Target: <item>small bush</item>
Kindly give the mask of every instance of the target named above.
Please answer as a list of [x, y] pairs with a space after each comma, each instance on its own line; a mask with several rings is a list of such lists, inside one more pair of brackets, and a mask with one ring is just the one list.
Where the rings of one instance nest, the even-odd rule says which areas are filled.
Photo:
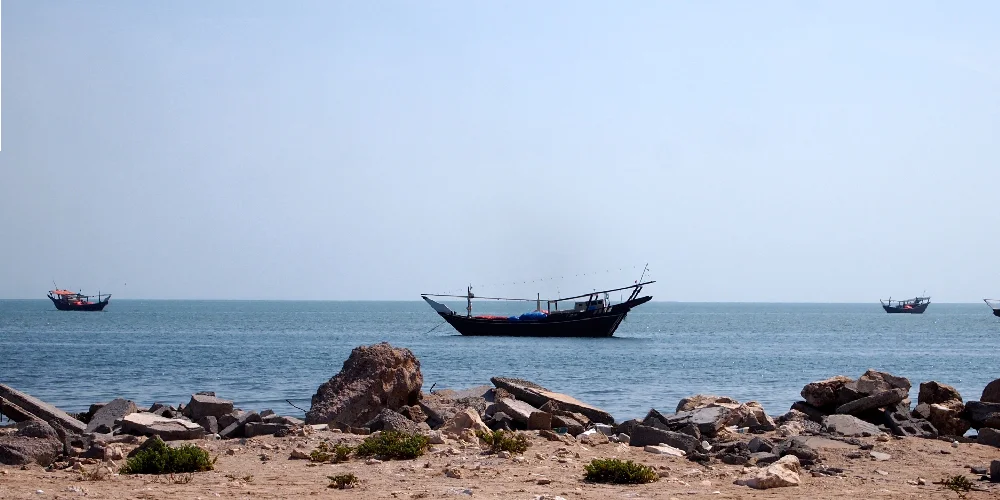
[[594, 482], [620, 484], [638, 484], [654, 482], [660, 478], [651, 467], [629, 461], [623, 461], [619, 459], [594, 459], [585, 468], [586, 474], [584, 479]]
[[967, 498], [965, 493], [971, 491], [973, 484], [968, 478], [963, 475], [958, 475], [943, 479], [937, 483], [941, 484], [953, 491], [962, 499]]
[[503, 451], [520, 454], [525, 452], [530, 445], [527, 437], [523, 434], [515, 432], [510, 432], [501, 429], [491, 432], [478, 431], [476, 435], [489, 446], [491, 452], [496, 453]]
[[158, 437], [154, 437], [152, 442], [134, 456], [128, 459], [118, 472], [122, 474], [166, 474], [199, 472], [212, 470], [216, 459], [212, 459], [208, 452], [194, 445], [189, 444], [176, 448], [169, 447]]
[[322, 441], [310, 454], [310, 460], [313, 462], [326, 462], [339, 463], [346, 462], [353, 448], [343, 444], [338, 444], [331, 447], [328, 442]]
[[360, 457], [377, 457], [385, 459], [412, 459], [423, 455], [429, 444], [428, 437], [418, 434], [412, 434], [396, 431], [383, 431], [375, 435], [369, 436], [356, 448], [355, 454]]
[[359, 479], [353, 474], [343, 474], [335, 476], [327, 476], [331, 483], [327, 486], [330, 488], [345, 489], [353, 487], [359, 483]]

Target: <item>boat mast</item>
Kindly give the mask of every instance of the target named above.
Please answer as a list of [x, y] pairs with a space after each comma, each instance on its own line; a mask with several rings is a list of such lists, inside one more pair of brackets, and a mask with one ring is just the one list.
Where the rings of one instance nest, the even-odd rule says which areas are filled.
[[470, 284], [467, 289], [467, 317], [471, 318], [472, 306], [472, 298], [474, 298], [474, 296], [471, 290], [471, 284]]

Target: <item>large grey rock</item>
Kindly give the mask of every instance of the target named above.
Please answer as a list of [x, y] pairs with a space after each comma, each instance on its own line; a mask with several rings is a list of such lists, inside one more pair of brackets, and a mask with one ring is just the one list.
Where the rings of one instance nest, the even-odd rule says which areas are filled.
[[777, 444], [772, 450], [773, 453], [781, 457], [788, 455], [793, 455], [797, 457], [801, 460], [816, 460], [820, 456], [817, 450], [809, 444], [809, 437], [803, 436], [795, 436], [787, 439], [781, 443]]
[[648, 445], [654, 445], [665, 444], [682, 450], [689, 455], [700, 448], [700, 442], [692, 436], [676, 432], [665, 430], [643, 425], [635, 425], [632, 429], [629, 445], [636, 447], [644, 447]]
[[214, 393], [211, 395], [200, 393], [192, 395], [190, 402], [184, 409], [183, 414], [194, 421], [198, 421], [204, 417], [211, 416], [217, 419], [227, 414], [233, 413], [233, 401], [222, 399], [214, 396]]
[[992, 460], [990, 467], [990, 481], [996, 483], [1000, 482], [1000, 460]]
[[125, 416], [122, 420], [122, 432], [139, 435], [158, 436], [167, 441], [197, 439], [204, 436], [205, 430], [199, 425], [191, 421], [179, 419], [170, 419], [147, 413], [135, 413]]
[[836, 413], [841, 414], [860, 414], [864, 412], [882, 407], [889, 407], [894, 406], [906, 399], [908, 395], [908, 389], [900, 388], [896, 388], [877, 393], [853, 401], [840, 406], [836, 409]]
[[987, 403], [1000, 403], [1000, 379], [996, 379], [986, 385], [981, 396], [980, 401]]
[[853, 379], [839, 375], [828, 379], [809, 383], [804, 386], [800, 393], [806, 403], [818, 409], [827, 409], [831, 411], [837, 407], [840, 403], [841, 395], [842, 390], [846, 384], [853, 383]]
[[235, 419], [228, 424], [224, 429], [219, 432], [220, 437], [226, 439], [240, 437], [244, 437], [245, 425], [249, 423], [257, 423], [262, 422], [261, 416], [256, 412], [238, 412], [234, 414]]
[[764, 432], [776, 430], [776, 425], [773, 419], [766, 413], [761, 405], [755, 401], [750, 401], [733, 408], [729, 409], [723, 419], [724, 426], [735, 426], [739, 428], [747, 427], [751, 432], [763, 431]]
[[826, 416], [823, 421], [823, 425], [831, 432], [851, 437], [876, 436], [884, 434], [876, 425], [859, 419], [851, 415], [840, 414]]
[[938, 404], [947, 403], [954, 401], [962, 402], [962, 398], [959, 392], [953, 387], [949, 385], [939, 383], [935, 381], [922, 382], [919, 387], [918, 404]]
[[514, 421], [523, 425], [530, 430], [536, 430], [551, 429], [551, 415], [536, 408], [525, 402], [507, 398], [501, 398], [496, 401], [497, 409], [503, 412], [510, 416]]
[[740, 403], [736, 400], [729, 397], [703, 394], [699, 394], [693, 396], [687, 397], [680, 400], [675, 410], [675, 414], [686, 411], [691, 411], [701, 408], [713, 406], [719, 406], [731, 409], [737, 407]]
[[866, 395], [875, 395], [897, 389], [903, 389], [907, 394], [911, 387], [909, 380], [904, 377], [895, 376], [889, 373], [868, 369], [856, 382], [857, 391]]
[[805, 415], [810, 420], [814, 422], [822, 422], [823, 418], [829, 413], [804, 401], [795, 401], [789, 410], [799, 412]]
[[250, 438], [262, 435], [279, 435], [283, 430], [287, 432], [288, 427], [284, 424], [274, 423], [253, 422], [245, 424], [244, 433], [245, 437]]
[[605, 411], [580, 401], [571, 396], [551, 391], [539, 385], [529, 381], [519, 379], [502, 377], [494, 377], [490, 380], [496, 387], [506, 390], [516, 398], [537, 407], [541, 407], [550, 401], [555, 401], [561, 410], [579, 413], [589, 418], [592, 422], [613, 425], [615, 422], [613, 417]]
[[128, 415], [138, 411], [136, 404], [129, 400], [118, 398], [104, 405], [91, 416], [86, 428], [86, 432], [95, 432], [98, 428], [103, 426], [108, 429], [105, 433], [109, 432], [114, 426], [116, 422]]
[[196, 422], [199, 425], [210, 435], [219, 434], [219, 426], [217, 418], [214, 416], [204, 416]]
[[1000, 430], [985, 427], [978, 430], [977, 443], [1000, 448]]
[[768, 489], [780, 487], [790, 487], [799, 486], [800, 482], [799, 472], [800, 470], [800, 461], [794, 456], [785, 456], [765, 468], [756, 470], [752, 476], [736, 480], [735, 484], [748, 486], [755, 489]]
[[372, 432], [385, 430], [386, 431], [396, 431], [412, 433], [416, 432], [417, 428], [417, 424], [409, 420], [402, 415], [388, 408], [384, 408], [374, 419], [363, 426], [369, 428]]
[[[63, 430], [73, 434], [83, 434], [86, 430], [86, 424], [71, 416], [65, 412], [45, 402], [25, 393], [16, 390], [4, 384], [0, 384], [0, 399], [5, 400], [22, 411], [46, 422], [57, 431]], [[15, 415], [7, 415], [7, 416], [15, 419]]]
[[16, 426], [15, 436], [35, 438], [54, 439], [59, 439], [58, 433], [48, 424], [39, 420], [28, 420], [30, 421], [18, 422]]
[[0, 436], [0, 464], [11, 465], [23, 465], [34, 463], [46, 466], [53, 462], [63, 449], [62, 443], [57, 439], [51, 437], [45, 438], [29, 437], [13, 435]]
[[977, 429], [985, 425], [988, 420], [996, 419], [1000, 419], [1000, 403], [994, 403], [978, 401], [969, 401], [965, 403], [965, 410], [963, 416], [971, 422], [972, 427]]
[[649, 410], [642, 424], [651, 427], [678, 432], [690, 425], [695, 426], [698, 430], [699, 435], [711, 438], [717, 434], [718, 430], [725, 426], [731, 410], [721, 406], [709, 406], [707, 407], [700, 407], [690, 411], [684, 411], [671, 414], [662, 414], [654, 409]]
[[965, 405], [960, 401], [954, 400], [938, 404], [933, 404], [921, 403], [914, 410], [914, 414], [928, 421], [936, 428], [940, 435], [949, 436], [962, 436], [971, 428], [972, 423], [963, 417], [965, 412]]
[[350, 426], [360, 426], [372, 420], [384, 408], [398, 410], [403, 406], [417, 404], [423, 379], [420, 369], [420, 363], [409, 349], [395, 348], [386, 342], [370, 346], [361, 346], [354, 349], [338, 374], [320, 386], [312, 399], [312, 405], [306, 416], [306, 424], [340, 424]]

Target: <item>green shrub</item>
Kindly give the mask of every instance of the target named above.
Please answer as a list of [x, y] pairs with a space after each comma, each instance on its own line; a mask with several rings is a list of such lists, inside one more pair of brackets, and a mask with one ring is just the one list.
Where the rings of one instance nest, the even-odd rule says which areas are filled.
[[383, 431], [368, 437], [354, 450], [358, 457], [378, 457], [384, 459], [412, 459], [424, 454], [429, 444], [428, 437], [418, 434], [412, 434], [396, 431]]
[[631, 460], [625, 461], [618, 459], [594, 459], [585, 468], [586, 473], [585, 479], [594, 482], [620, 484], [640, 484], [658, 481], [659, 477], [651, 467], [635, 463]]
[[520, 454], [525, 452], [530, 445], [529, 441], [525, 435], [521, 433], [507, 431], [501, 429], [491, 432], [479, 431], [475, 434], [489, 446], [491, 452], [496, 453], [503, 451]]
[[211, 458], [208, 452], [194, 445], [189, 444], [176, 448], [169, 447], [158, 437], [153, 437], [149, 443], [133, 457], [129, 458], [119, 471], [122, 474], [166, 474], [200, 472], [212, 470], [216, 459]]
[[353, 474], [343, 474], [335, 476], [327, 476], [331, 483], [327, 486], [330, 488], [345, 489], [353, 487], [359, 483], [359, 479]]
[[937, 483], [943, 485], [957, 494], [960, 499], [968, 498], [965, 493], [970, 491], [974, 485], [968, 478], [963, 475], [957, 475], [943, 479]]
[[338, 444], [331, 447], [327, 441], [322, 441], [310, 454], [310, 460], [313, 462], [326, 462], [339, 463], [346, 462], [353, 448], [343, 444]]

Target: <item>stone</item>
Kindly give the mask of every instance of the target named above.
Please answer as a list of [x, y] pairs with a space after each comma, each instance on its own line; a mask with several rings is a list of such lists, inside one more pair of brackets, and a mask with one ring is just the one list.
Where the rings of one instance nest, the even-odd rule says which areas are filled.
[[496, 403], [499, 410], [508, 415], [515, 421], [527, 427], [528, 430], [551, 429], [551, 415], [541, 411], [526, 402], [507, 398], [501, 398]]
[[196, 422], [199, 425], [210, 435], [219, 434], [219, 425], [216, 416], [204, 416]]
[[[816, 422], [822, 422], [822, 420], [827, 414], [826, 412], [804, 401], [797, 401], [792, 404], [789, 413], [793, 412], [798, 412], [804, 415], [809, 420]], [[787, 414], [780, 419], [785, 421], [789, 420], [789, 414]], [[798, 421], [802, 419], [794, 419]]]
[[940, 435], [951, 436], [962, 436], [971, 428], [972, 423], [963, 417], [965, 406], [961, 401], [956, 400], [953, 400], [938, 404], [926, 404], [926, 411], [927, 415], [922, 417], [935, 427]]
[[845, 376], [839, 375], [831, 378], [806, 384], [801, 391], [800, 394], [808, 405], [817, 409], [826, 408], [832, 411], [840, 404], [840, 394], [845, 385], [854, 382], [854, 380]]
[[226, 439], [244, 436], [245, 425], [249, 423], [255, 423], [262, 422], [262, 419], [258, 413], [254, 412], [238, 412], [235, 416], [235, 420], [224, 428], [219, 433], [220, 437]]
[[981, 396], [980, 401], [986, 403], [1000, 403], [1000, 379], [995, 379], [986, 385]]
[[[690, 425], [697, 427], [698, 432], [696, 437], [714, 437], [723, 427], [732, 410], [721, 406], [704, 406], [693, 410], [664, 415], [654, 409], [650, 410], [642, 421], [643, 425], [664, 430], [679, 431]], [[694, 435], [690, 430], [685, 432]]]
[[302, 460], [311, 460], [311, 455], [304, 450], [296, 448], [291, 451], [289, 459]]
[[552, 414], [552, 428], [556, 429], [563, 427], [567, 429], [567, 433], [573, 436], [577, 436], [583, 432], [584, 432], [584, 425], [571, 416]]
[[882, 407], [893, 406], [903, 401], [908, 395], [908, 389], [900, 388], [896, 388], [873, 394], [853, 401], [837, 407], [836, 414], [852, 414], [856, 415], [871, 410]]
[[965, 403], [965, 411], [963, 417], [970, 421], [972, 427], [978, 429], [983, 426], [989, 420], [1000, 418], [1000, 403], [996, 403], [977, 401], [969, 401]]
[[418, 424], [427, 421], [428, 418], [419, 405], [408, 405], [400, 408], [399, 413], [408, 419]]
[[[57, 431], [63, 430], [76, 434], [83, 434], [86, 430], [86, 424], [55, 407], [30, 395], [16, 390], [4, 384], [0, 384], [0, 399], [4, 400], [17, 407], [20, 411], [31, 415], [47, 423]], [[14, 419], [15, 415], [4, 414]]]
[[748, 478], [736, 480], [735, 484], [748, 486], [755, 489], [767, 489], [779, 487], [785, 487], [798, 486], [800, 483], [799, 470], [800, 472], [800, 462], [795, 456], [785, 456], [765, 468], [757, 470], [755, 474]]
[[826, 429], [830, 432], [852, 437], [856, 437], [877, 436], [883, 434], [876, 425], [866, 422], [851, 415], [841, 414], [835, 414], [824, 417], [823, 424]]
[[610, 439], [603, 433], [599, 432], [594, 432], [589, 434], [582, 434], [579, 439], [581, 443], [588, 444], [591, 446], [597, 446], [610, 443]]
[[492, 430], [513, 430], [515, 426], [512, 417], [501, 411], [494, 413], [487, 426]]
[[887, 461], [891, 459], [891, 457], [889, 454], [875, 451], [870, 451], [869, 454], [871, 458], [877, 461]]
[[739, 428], [746, 427], [752, 432], [766, 432], [775, 430], [777, 426], [772, 418], [767, 415], [761, 405], [755, 401], [750, 401], [729, 410], [728, 414], [723, 420], [723, 426], [735, 426]]
[[58, 433], [48, 424], [39, 420], [30, 420], [16, 423], [15, 427], [16, 429], [13, 435], [22, 437], [51, 439], [59, 439]]
[[233, 402], [216, 397], [212, 394], [197, 393], [191, 396], [191, 400], [184, 409], [183, 414], [188, 417], [193, 421], [197, 421], [206, 416], [212, 416], [217, 419], [225, 415], [233, 412]]
[[147, 413], [132, 413], [122, 418], [122, 432], [140, 435], [149, 435], [158, 436], [166, 441], [173, 440], [182, 440], [197, 439], [204, 436], [205, 430], [199, 425], [190, 421], [181, 419], [170, 419]]
[[467, 408], [462, 411], [458, 412], [454, 417], [443, 424], [439, 429], [444, 432], [459, 435], [466, 430], [470, 430], [474, 432], [490, 432], [489, 428], [482, 420], [478, 412], [471, 408]]
[[766, 452], [769, 453], [773, 450], [774, 445], [769, 439], [756, 436], [752, 438], [748, 444], [748, 450], [752, 453]]
[[423, 379], [420, 369], [420, 363], [409, 349], [393, 347], [386, 342], [370, 346], [360, 346], [354, 349], [344, 364], [340, 372], [318, 388], [305, 419], [308, 424], [338, 423], [351, 426], [363, 425], [376, 417], [382, 408], [397, 410], [404, 406], [417, 404]]
[[[465, 409], [470, 408], [482, 415], [486, 412], [487, 404], [484, 398], [472, 396], [456, 399], [452, 399], [435, 393], [428, 395], [422, 396], [417, 407], [425, 417], [424, 421], [432, 428], [437, 429], [447, 421], [451, 419], [459, 412]], [[449, 391], [451, 394], [455, 391]]]
[[1000, 430], [985, 427], [978, 430], [977, 443], [1000, 448]]
[[51, 437], [30, 437], [15, 435], [0, 435], [0, 464], [9, 465], [24, 465], [35, 463], [44, 466], [50, 465], [63, 450], [63, 445], [58, 439]]
[[86, 432], [95, 432], [102, 424], [110, 431], [115, 425], [117, 421], [121, 420], [124, 416], [134, 413], [138, 411], [136, 404], [129, 400], [118, 398], [104, 405], [91, 416], [86, 428]]
[[895, 376], [888, 373], [869, 369], [856, 382], [857, 391], [866, 395], [875, 395], [896, 389], [900, 389], [908, 393], [911, 387], [909, 380], [904, 377]]
[[1000, 482], [1000, 460], [992, 460], [990, 466], [990, 481], [996, 483]]
[[644, 447], [648, 445], [656, 445], [665, 444], [680, 449], [686, 453], [689, 454], [699, 449], [700, 445], [699, 440], [689, 435], [676, 432], [659, 429], [643, 425], [635, 425], [630, 435], [630, 441], [629, 445], [635, 447]]
[[383, 408], [376, 417], [369, 422], [365, 424], [372, 432], [385, 430], [386, 431], [397, 431], [409, 433], [416, 433], [417, 425], [399, 413], [387, 408]]
[[906, 404], [902, 404], [898, 407], [894, 408], [886, 408], [884, 411], [884, 424], [889, 427], [894, 435], [908, 437], [918, 437], [931, 439], [938, 437], [938, 431], [929, 421], [913, 415]]
[[673, 456], [678, 457], [682, 457], [686, 455], [684, 451], [674, 447], [667, 445], [660, 444], [662, 445], [648, 445], [644, 447], [644, 451], [649, 453], [663, 455]]
[[801, 460], [815, 460], [819, 458], [819, 454], [808, 442], [806, 436], [795, 436], [789, 438], [773, 447], [772, 453], [782, 457], [789, 455], [793, 455], [797, 457]]
[[953, 387], [949, 385], [939, 383], [935, 381], [922, 382], [919, 387], [918, 404], [935, 404], [946, 403], [952, 401], [962, 402], [962, 398], [959, 392]]
[[287, 425], [276, 423], [252, 422], [247, 422], [244, 427], [244, 436], [247, 438], [263, 435], [270, 435], [274, 436], [279, 434], [283, 429], [287, 434]]
[[579, 413], [585, 416], [592, 422], [613, 425], [616, 421], [608, 412], [578, 400], [572, 396], [552, 391], [532, 382], [520, 379], [503, 377], [491, 377], [491, 382], [498, 388], [507, 391], [517, 399], [526, 402], [539, 408], [550, 401], [556, 402], [561, 410]]
[[718, 406], [728, 408], [736, 408], [740, 403], [736, 400], [728, 397], [712, 395], [705, 395], [699, 394], [697, 395], [681, 399], [676, 408], [675, 413], [694, 410], [712, 406]]

